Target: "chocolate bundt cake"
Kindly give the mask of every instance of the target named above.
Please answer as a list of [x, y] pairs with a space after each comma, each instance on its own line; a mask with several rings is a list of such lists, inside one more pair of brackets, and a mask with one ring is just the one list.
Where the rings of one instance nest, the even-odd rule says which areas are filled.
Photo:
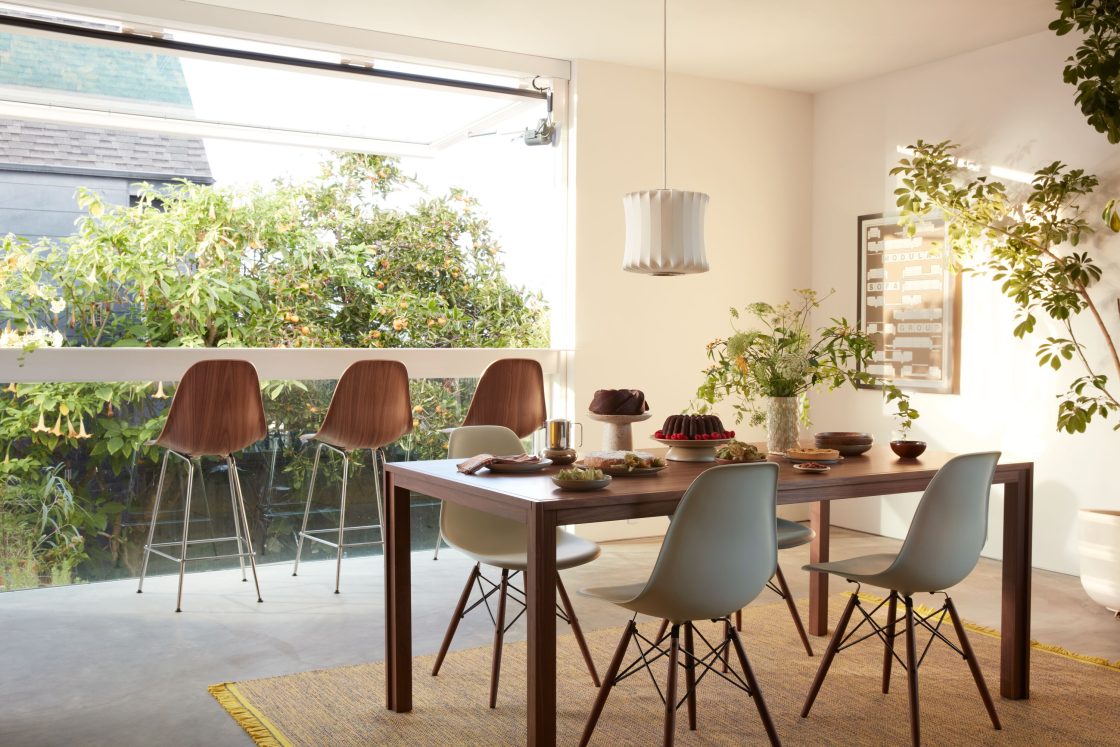
[[603, 415], [640, 415], [649, 409], [642, 391], [634, 389], [605, 389], [595, 391], [589, 410], [593, 413]]
[[664, 422], [662, 429], [655, 433], [655, 438], [675, 440], [701, 440], [724, 439], [734, 437], [734, 431], [726, 431], [718, 415], [685, 415], [670, 415]]

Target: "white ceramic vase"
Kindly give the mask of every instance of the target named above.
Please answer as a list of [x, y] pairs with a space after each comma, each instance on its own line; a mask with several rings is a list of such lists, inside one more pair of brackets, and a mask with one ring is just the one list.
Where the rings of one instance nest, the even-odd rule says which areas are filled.
[[1081, 509], [1079, 513], [1080, 534], [1079, 541], [1081, 582], [1086, 592], [1094, 601], [1120, 616], [1120, 510], [1098, 509]]
[[772, 397], [768, 400], [767, 423], [767, 444], [769, 452], [783, 452], [798, 445], [798, 397]]

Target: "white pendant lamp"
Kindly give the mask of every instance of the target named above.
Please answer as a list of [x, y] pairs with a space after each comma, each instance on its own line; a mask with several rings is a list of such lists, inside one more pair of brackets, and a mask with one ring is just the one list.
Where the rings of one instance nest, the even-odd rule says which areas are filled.
[[667, 0], [663, 0], [663, 188], [629, 193], [624, 196], [623, 202], [626, 230], [623, 270], [658, 276], [669, 276], [707, 272], [709, 268], [704, 252], [704, 215], [709, 199], [706, 193], [669, 189], [667, 175]]

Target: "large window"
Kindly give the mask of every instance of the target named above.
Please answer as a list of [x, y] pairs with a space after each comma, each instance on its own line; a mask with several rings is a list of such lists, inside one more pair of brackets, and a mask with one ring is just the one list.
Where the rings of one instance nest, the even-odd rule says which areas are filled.
[[[562, 148], [539, 135], [551, 114], [531, 75], [508, 76], [367, 58], [162, 29], [148, 37], [123, 36], [123, 25], [102, 19], [53, 16], [24, 8], [0, 7], [0, 92], [0, 357], [0, 589], [134, 574], [141, 531], [150, 517], [156, 452], [143, 444], [159, 430], [177, 378], [191, 362], [237, 347], [261, 369], [270, 435], [242, 456], [255, 541], [266, 560], [291, 556], [293, 507], [301, 503], [307, 463], [297, 435], [316, 429], [337, 376], [348, 361], [371, 355], [401, 359], [411, 370], [416, 431], [390, 449], [390, 459], [431, 458], [444, 453], [443, 429], [460, 421], [478, 372], [493, 357], [528, 355], [541, 359], [550, 375], [563, 369], [557, 354], [512, 348], [549, 348], [552, 330], [563, 323], [565, 221]], [[205, 463], [191, 520], [200, 537], [228, 535], [220, 463]], [[359, 466], [357, 500], [359, 514], [373, 506]], [[418, 528], [434, 531], [434, 512], [420, 502]], [[316, 521], [331, 521], [329, 503], [322, 503]], [[562, 91], [563, 80], [535, 82]]]

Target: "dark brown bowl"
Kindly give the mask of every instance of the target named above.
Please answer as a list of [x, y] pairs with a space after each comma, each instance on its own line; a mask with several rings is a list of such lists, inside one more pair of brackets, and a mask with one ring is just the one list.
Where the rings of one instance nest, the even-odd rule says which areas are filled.
[[870, 433], [858, 432], [821, 432], [814, 435], [817, 442], [827, 442], [833, 444], [843, 443], [850, 444], [869, 444], [873, 442], [873, 437]]
[[827, 442], [819, 442], [815, 445], [819, 448], [831, 448], [836, 450], [843, 456], [858, 456], [866, 452], [872, 448], [872, 444], [868, 443], [864, 444], [847, 444]]
[[926, 442], [914, 440], [895, 440], [890, 442], [891, 449], [901, 458], [908, 459], [915, 459], [921, 455], [927, 448]]

